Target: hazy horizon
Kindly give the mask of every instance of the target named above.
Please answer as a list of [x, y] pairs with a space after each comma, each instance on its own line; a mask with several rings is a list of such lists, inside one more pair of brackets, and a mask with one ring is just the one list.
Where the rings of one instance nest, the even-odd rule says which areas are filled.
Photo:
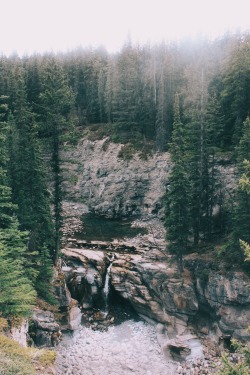
[[0, 44], [0, 53], [7, 55], [14, 53], [21, 55], [29, 55], [35, 53], [56, 52], [66, 52], [80, 47], [85, 48], [94, 48], [103, 47], [109, 52], [116, 52], [123, 46], [129, 36], [133, 44], [157, 44], [163, 41], [168, 42], [176, 40], [193, 39], [201, 36], [213, 39], [227, 33], [244, 32], [250, 30], [250, 20], [248, 16], [250, 7], [248, 0], [241, 0], [229, 2], [225, 1], [178, 0], [174, 2], [167, 0], [150, 0], [146, 1], [138, 0], [88, 0], [49, 0], [10, 0], [2, 5], [1, 9], [4, 16], [1, 21], [0, 28], [1, 35], [4, 35]]

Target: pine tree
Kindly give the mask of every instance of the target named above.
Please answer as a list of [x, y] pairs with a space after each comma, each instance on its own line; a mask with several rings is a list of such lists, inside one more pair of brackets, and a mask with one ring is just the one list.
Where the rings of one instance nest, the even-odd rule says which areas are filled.
[[[18, 205], [17, 215], [22, 229], [29, 232], [28, 245], [26, 257], [27, 261], [26, 268], [29, 273], [35, 287], [41, 297], [47, 297], [49, 293], [39, 293], [46, 287], [49, 292], [53, 272], [52, 255], [54, 247], [54, 233], [50, 207], [50, 202], [49, 195], [46, 184], [45, 171], [42, 158], [37, 126], [34, 119], [34, 116], [29, 107], [27, 101], [26, 89], [23, 78], [22, 70], [18, 70], [17, 75], [17, 86], [14, 115], [11, 119], [11, 128], [12, 132], [10, 140], [11, 156], [10, 171], [14, 202]], [[46, 248], [46, 260], [45, 262], [44, 252]]]
[[24, 268], [22, 264], [15, 260], [11, 260], [7, 254], [6, 254], [4, 245], [2, 244], [0, 239], [0, 315], [10, 318], [10, 315], [15, 316], [24, 316], [30, 313], [31, 309], [34, 304], [36, 295], [34, 290], [29, 280], [25, 275]]
[[179, 104], [179, 97], [176, 93], [174, 108], [174, 119], [172, 141], [170, 145], [171, 158], [173, 163], [173, 165], [169, 179], [169, 186], [167, 190], [165, 199], [166, 203], [166, 207], [165, 224], [167, 232], [167, 241], [169, 241], [167, 248], [172, 254], [174, 254], [178, 262], [180, 271], [183, 271], [183, 255], [186, 251], [188, 246], [188, 238], [190, 227], [189, 204], [189, 185], [186, 161], [186, 152], [185, 133], [183, 123], [181, 122]]
[[156, 146], [156, 150], [161, 151], [166, 151], [167, 144], [166, 129], [165, 107], [166, 94], [164, 91], [164, 80], [163, 69], [162, 69], [160, 78], [159, 83], [159, 85], [156, 116], [156, 122], [155, 126], [156, 138], [155, 144]]
[[[248, 195], [250, 195], [250, 161], [245, 159], [243, 163], [245, 171], [245, 172], [241, 177], [239, 183], [239, 188]], [[246, 262], [247, 261], [250, 262], [250, 247], [249, 243], [240, 239], [240, 246], [244, 253]]]
[[214, 148], [214, 133], [213, 126], [214, 117], [212, 113], [211, 105], [209, 111], [209, 116], [206, 110], [206, 94], [203, 83], [204, 81], [203, 71], [202, 70], [201, 88], [199, 100], [190, 107], [193, 108], [190, 121], [188, 125], [188, 169], [190, 184], [190, 209], [193, 232], [194, 245], [198, 245], [201, 238], [205, 241], [211, 239], [212, 229], [212, 217], [213, 209], [217, 202], [217, 191], [219, 187], [217, 180], [217, 172], [215, 167]]
[[65, 76], [61, 67], [54, 59], [50, 59], [45, 68], [43, 75], [43, 83], [42, 92], [40, 96], [40, 101], [43, 108], [43, 114], [41, 118], [40, 129], [42, 136], [49, 140], [51, 153], [51, 161], [54, 187], [53, 192], [54, 221], [55, 227], [55, 246], [53, 256], [54, 265], [57, 264], [60, 248], [60, 242], [62, 222], [62, 177], [60, 159], [61, 138], [64, 130], [69, 130], [70, 126], [69, 114], [71, 110], [73, 98], [73, 94], [68, 85]]
[[121, 141], [137, 140], [141, 138], [142, 130], [142, 125], [139, 121], [138, 114], [139, 104], [141, 100], [140, 91], [142, 76], [140, 69], [139, 58], [139, 51], [133, 48], [129, 42], [123, 48], [121, 53], [118, 57], [114, 68], [113, 91], [113, 121], [116, 125], [116, 130]]
[[240, 178], [239, 179], [239, 186], [236, 193], [236, 203], [234, 212], [233, 231], [233, 236], [232, 240], [231, 249], [229, 246], [229, 251], [233, 252], [237, 258], [239, 253], [240, 258], [243, 262], [244, 255], [240, 246], [239, 240], [245, 242], [250, 243], [250, 198], [248, 180], [249, 182], [249, 165], [248, 161], [246, 161], [250, 159], [250, 120], [248, 117], [243, 125], [243, 133], [237, 150], [238, 154], [238, 169]]
[[0, 99], [0, 194], [0, 282], [0, 314], [8, 318], [10, 314], [14, 316], [22, 316], [29, 313], [34, 302], [36, 294], [29, 279], [25, 275], [25, 257], [27, 234], [18, 230], [18, 223], [15, 215], [16, 207], [11, 200], [11, 190], [8, 184], [8, 179], [6, 170], [8, 161], [7, 138], [9, 130], [6, 121], [8, 108], [6, 102], [7, 98], [2, 96]]
[[250, 86], [250, 38], [248, 34], [243, 37], [241, 35], [236, 42], [233, 39], [234, 44], [232, 47], [231, 55], [227, 65], [223, 72], [222, 82], [223, 84], [221, 92], [221, 104], [225, 115], [224, 128], [224, 132], [223, 136], [225, 145], [232, 145], [236, 146], [241, 138], [243, 124], [249, 113], [250, 101], [249, 84]]

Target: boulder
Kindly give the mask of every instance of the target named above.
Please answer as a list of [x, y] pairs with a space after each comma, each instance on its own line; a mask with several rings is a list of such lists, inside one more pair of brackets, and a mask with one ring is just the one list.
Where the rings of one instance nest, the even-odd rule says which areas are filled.
[[26, 347], [27, 347], [27, 341], [29, 337], [28, 334], [29, 325], [29, 321], [27, 319], [23, 319], [21, 323], [17, 326], [12, 326], [10, 329], [10, 337], [14, 340], [18, 342], [21, 346]]
[[71, 330], [76, 330], [80, 328], [82, 315], [81, 312], [80, 308], [76, 305], [70, 308], [68, 315], [68, 328]]
[[54, 346], [58, 343], [61, 336], [60, 328], [59, 324], [55, 320], [54, 315], [51, 311], [46, 311], [35, 308], [32, 315], [32, 321], [33, 329], [31, 333], [31, 337], [33, 338], [35, 344], [40, 347], [50, 347]]
[[187, 343], [180, 339], [172, 339], [171, 341], [170, 339], [163, 349], [165, 356], [169, 351], [169, 353], [174, 360], [179, 361], [184, 361], [191, 352], [191, 350]]
[[98, 307], [102, 302], [102, 291], [105, 273], [107, 266], [107, 258], [104, 251], [100, 250], [95, 250], [83, 248], [63, 248], [62, 253], [73, 262], [73, 265], [70, 272], [67, 272], [67, 284], [72, 297], [77, 300], [84, 309], [87, 309], [93, 307]]

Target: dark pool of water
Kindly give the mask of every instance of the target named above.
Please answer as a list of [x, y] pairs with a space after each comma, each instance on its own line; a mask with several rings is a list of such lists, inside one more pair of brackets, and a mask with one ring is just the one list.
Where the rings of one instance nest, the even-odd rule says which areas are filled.
[[88, 241], [96, 241], [94, 240], [103, 241], [111, 241], [115, 239], [131, 238], [134, 237], [140, 233], [144, 235], [148, 231], [144, 228], [136, 228], [130, 227], [134, 219], [129, 218], [121, 219], [110, 219], [102, 217], [92, 214], [86, 214], [82, 216], [83, 226], [84, 228], [82, 232], [77, 232], [75, 235], [76, 238]]

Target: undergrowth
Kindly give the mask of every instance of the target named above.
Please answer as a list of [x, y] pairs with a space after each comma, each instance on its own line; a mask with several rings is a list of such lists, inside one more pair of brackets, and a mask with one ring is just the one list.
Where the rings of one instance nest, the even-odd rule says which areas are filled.
[[54, 351], [45, 349], [27, 348], [22, 347], [20, 344], [5, 336], [0, 333], [0, 375], [37, 375], [36, 367], [46, 367], [54, 364], [56, 358], [56, 354]]

